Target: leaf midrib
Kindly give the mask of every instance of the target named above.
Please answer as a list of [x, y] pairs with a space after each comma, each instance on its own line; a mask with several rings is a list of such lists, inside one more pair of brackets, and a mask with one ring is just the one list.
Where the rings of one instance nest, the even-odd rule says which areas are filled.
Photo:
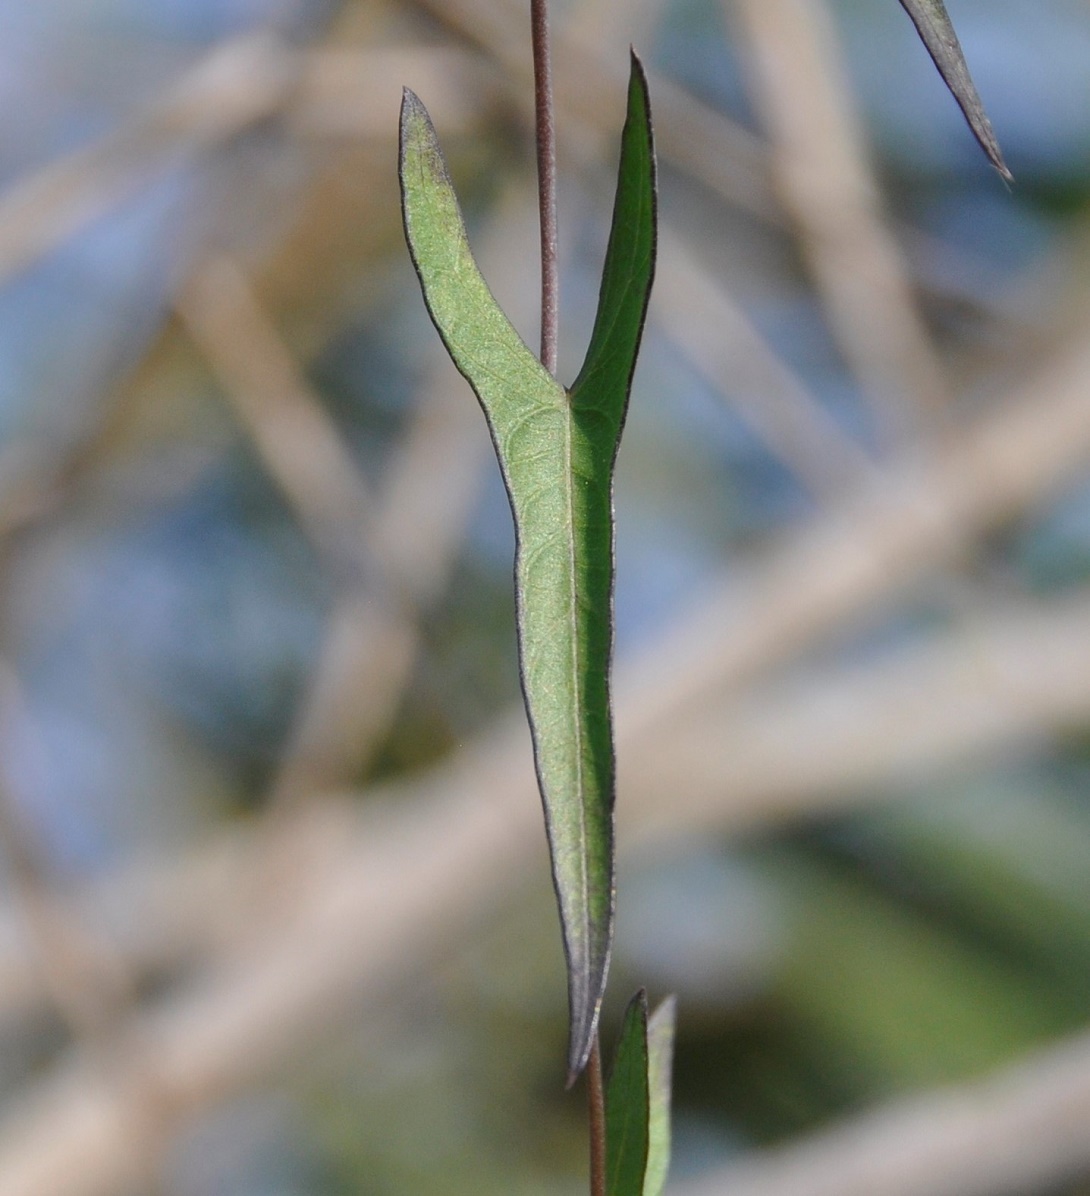
[[[572, 648], [571, 663], [572, 693], [579, 697], [579, 661], [581, 657], [581, 644], [578, 613], [578, 585], [574, 496], [574, 476], [572, 468], [572, 442], [574, 418], [571, 406], [571, 393], [566, 391], [568, 401], [562, 415], [564, 434], [565, 517], [568, 530], [569, 582], [568, 606]], [[582, 719], [577, 715], [573, 720], [576, 757], [576, 789], [578, 802], [581, 849], [579, 853], [582, 893], [589, 894], [589, 876], [586, 846], [587, 838], [587, 804], [585, 800], [584, 749]], [[590, 901], [584, 900], [582, 904], [585, 940], [589, 946], [591, 939]], [[585, 963], [588, 981], [593, 967], [589, 951]], [[580, 706], [577, 700], [573, 707], [577, 712]]]

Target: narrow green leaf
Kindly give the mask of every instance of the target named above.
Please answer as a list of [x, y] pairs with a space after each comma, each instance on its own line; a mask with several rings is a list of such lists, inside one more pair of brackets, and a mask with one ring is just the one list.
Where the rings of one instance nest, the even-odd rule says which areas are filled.
[[648, 91], [642, 64], [633, 51], [626, 122], [622, 136], [622, 150], [614, 210], [595, 322], [584, 363], [572, 388], [574, 405], [587, 411], [602, 408], [617, 425], [617, 440], [623, 421], [654, 273], [657, 229], [656, 204], [656, 170]]
[[649, 1128], [649, 1143], [648, 1158], [642, 1196], [660, 1196], [664, 1188], [669, 1166], [671, 1147], [671, 1103], [672, 1069], [676, 1016], [676, 999], [670, 996], [660, 1004], [650, 1018], [648, 1024]]
[[628, 1005], [606, 1093], [606, 1196], [661, 1196], [668, 1170], [670, 1150], [670, 1097], [676, 1001], [671, 996], [660, 1005], [649, 1020], [646, 993], [641, 989]]
[[909, 15], [935, 64], [966, 118], [978, 142], [994, 166], [1006, 181], [1012, 181], [1012, 176], [1004, 161], [998, 142], [969, 72], [963, 52], [943, 0], [899, 0]]
[[606, 1196], [644, 1196], [649, 1157], [650, 1104], [648, 1038], [648, 1009], [645, 991], [639, 990], [626, 1009], [620, 1037], [606, 1089]]
[[648, 1127], [647, 1170], [644, 1180], [644, 1196], [660, 1196], [666, 1184], [666, 1174], [670, 1169], [670, 1091], [674, 1069], [674, 1035], [677, 1013], [677, 1001], [669, 995], [651, 1016], [647, 1024], [647, 1084], [651, 1107]]
[[634, 54], [617, 194], [598, 311], [587, 362], [569, 393], [543, 369], [496, 304], [472, 257], [461, 216], [430, 119], [418, 98], [407, 90], [402, 104], [400, 174], [406, 235], [428, 309], [456, 365], [472, 386], [486, 415], [513, 512], [517, 540], [515, 572], [521, 674], [543, 802], [567, 960], [570, 1014], [569, 1083], [584, 1068], [596, 1028], [611, 946], [614, 896], [613, 831], [614, 761], [610, 696], [613, 575], [612, 476], [653, 273], [655, 204], [652, 136], [645, 78]]

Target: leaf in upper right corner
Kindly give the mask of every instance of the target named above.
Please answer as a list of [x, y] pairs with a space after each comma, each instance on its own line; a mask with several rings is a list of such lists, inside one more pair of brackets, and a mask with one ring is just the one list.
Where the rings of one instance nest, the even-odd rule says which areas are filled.
[[935, 64], [962, 111], [976, 139], [1002, 177], [1009, 182], [1013, 178], [1005, 163], [996, 137], [972, 79], [961, 47], [943, 0], [899, 0], [909, 15]]

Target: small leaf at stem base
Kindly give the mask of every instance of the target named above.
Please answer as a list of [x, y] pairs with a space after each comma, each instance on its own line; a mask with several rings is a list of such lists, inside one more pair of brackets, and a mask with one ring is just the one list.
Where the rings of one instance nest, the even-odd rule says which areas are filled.
[[665, 1184], [670, 1154], [670, 1091], [675, 1015], [674, 998], [664, 1001], [649, 1020], [646, 993], [640, 989], [627, 1007], [615, 1057], [606, 1089], [606, 1196], [660, 1196]]
[[627, 1007], [617, 1048], [606, 1088], [606, 1196], [642, 1196], [647, 1169], [649, 1145], [650, 1103], [648, 1069], [648, 1008], [645, 991], [639, 990]]

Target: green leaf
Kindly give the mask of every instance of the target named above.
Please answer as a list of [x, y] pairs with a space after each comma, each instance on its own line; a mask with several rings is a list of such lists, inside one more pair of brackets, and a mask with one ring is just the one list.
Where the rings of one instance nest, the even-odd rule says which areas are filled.
[[606, 1089], [606, 1196], [643, 1196], [648, 1168], [650, 1140], [650, 1104], [648, 1038], [648, 1009], [645, 991], [639, 990], [626, 1009], [620, 1037]]
[[570, 1015], [569, 1082], [584, 1068], [595, 1033], [611, 948], [614, 898], [613, 824], [614, 766], [610, 680], [613, 627], [613, 470], [653, 274], [655, 234], [655, 172], [647, 87], [641, 66], [634, 54], [616, 200], [597, 316], [586, 363], [569, 393], [542, 368], [495, 302], [472, 257], [457, 201], [427, 112], [417, 97], [406, 90], [401, 115], [400, 177], [406, 235], [428, 309], [456, 365], [472, 386], [486, 415], [513, 512], [517, 540], [515, 574], [521, 674], [543, 801], [567, 961]]
[[622, 135], [622, 149], [616, 197], [595, 322], [584, 363], [572, 388], [574, 408], [589, 412], [600, 410], [616, 427], [614, 453], [623, 422], [654, 274], [657, 228], [654, 148], [647, 86], [641, 63], [633, 52], [626, 123]]
[[942, 77], [958, 103], [980, 145], [1004, 179], [1012, 182], [1012, 176], [1005, 163], [996, 137], [971, 77], [958, 39], [943, 0], [901, 0], [902, 5], [910, 17]]
[[663, 1001], [652, 1015], [648, 1024], [649, 1121], [649, 1145], [647, 1165], [642, 1196], [660, 1196], [667, 1177], [671, 1147], [671, 1101], [672, 1067], [676, 1017], [676, 999], [671, 997]]
[[625, 1012], [620, 1038], [606, 1089], [606, 1196], [659, 1196], [664, 1188], [670, 1156], [670, 1095], [676, 1001], [671, 997], [664, 1001], [649, 1020], [646, 993], [641, 989], [632, 999]]

